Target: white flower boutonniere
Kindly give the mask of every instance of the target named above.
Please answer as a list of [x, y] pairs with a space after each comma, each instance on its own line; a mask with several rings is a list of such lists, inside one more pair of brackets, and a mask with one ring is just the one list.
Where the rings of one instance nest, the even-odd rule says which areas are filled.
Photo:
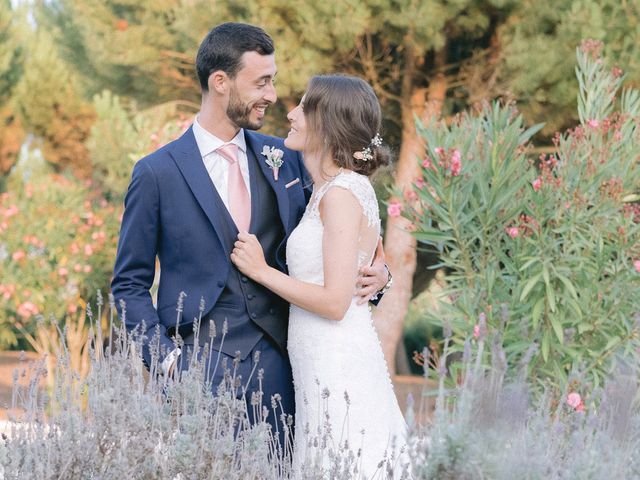
[[283, 163], [283, 157], [284, 153], [283, 151], [272, 146], [272, 147], [265, 145], [261, 153], [266, 157], [266, 162], [268, 166], [272, 169], [275, 181], [279, 180], [278, 179], [278, 175], [279, 169]]

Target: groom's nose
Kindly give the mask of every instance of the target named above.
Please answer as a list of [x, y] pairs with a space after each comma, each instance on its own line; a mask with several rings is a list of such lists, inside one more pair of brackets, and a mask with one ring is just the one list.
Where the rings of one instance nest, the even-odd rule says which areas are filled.
[[270, 82], [267, 87], [267, 89], [264, 96], [263, 95], [264, 100], [272, 104], [274, 104], [275, 103], [277, 99], [277, 95], [276, 90], [274, 84]]

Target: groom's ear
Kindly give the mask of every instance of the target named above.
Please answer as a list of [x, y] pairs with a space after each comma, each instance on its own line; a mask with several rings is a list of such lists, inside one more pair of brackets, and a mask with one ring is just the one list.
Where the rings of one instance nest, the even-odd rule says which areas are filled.
[[227, 74], [222, 70], [218, 70], [210, 74], [208, 81], [209, 91], [214, 91], [220, 94], [224, 94], [227, 92], [229, 83], [229, 78]]

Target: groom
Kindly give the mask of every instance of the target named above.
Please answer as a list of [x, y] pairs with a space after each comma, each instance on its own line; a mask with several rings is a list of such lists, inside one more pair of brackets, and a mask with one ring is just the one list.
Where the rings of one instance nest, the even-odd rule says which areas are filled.
[[[291, 369], [287, 354], [288, 303], [241, 274], [230, 262], [230, 254], [239, 231], [248, 231], [256, 235], [264, 250], [267, 263], [286, 272], [285, 248], [286, 240], [301, 218], [310, 194], [308, 177], [299, 154], [284, 147], [282, 139], [255, 133], [263, 124], [266, 109], [277, 100], [273, 81], [276, 74], [273, 41], [262, 29], [247, 24], [225, 23], [211, 30], [200, 45], [196, 60], [197, 72], [202, 92], [201, 108], [192, 125], [182, 136], [136, 163], [126, 198], [112, 286], [117, 305], [124, 300], [127, 329], [143, 329], [143, 358], [148, 367], [155, 355], [165, 374], [187, 368], [194, 343], [209, 341], [209, 319], [215, 321], [214, 349], [230, 359], [239, 355], [238, 373], [245, 383], [250, 377], [259, 350], [259, 368], [265, 369], [261, 387], [265, 404], [269, 406], [273, 395], [280, 393], [283, 412], [294, 415], [294, 398]], [[387, 282], [386, 266], [378, 260], [359, 280], [358, 296], [369, 298]], [[277, 169], [268, 165], [265, 147], [283, 150], [282, 165]], [[156, 256], [160, 261], [161, 272], [156, 308], [149, 292], [154, 280]], [[193, 338], [193, 321], [199, 316], [201, 299], [206, 303], [199, 337]], [[182, 299], [182, 323], [177, 326], [176, 303], [182, 291], [187, 295]], [[221, 367], [211, 377], [214, 392], [224, 376]], [[260, 390], [255, 373], [248, 386], [249, 393]], [[177, 349], [174, 338], [179, 333], [185, 345]], [[272, 414], [267, 418], [274, 426], [278, 419]], [[160, 341], [154, 348], [154, 335]], [[223, 322], [227, 327], [222, 340]]]

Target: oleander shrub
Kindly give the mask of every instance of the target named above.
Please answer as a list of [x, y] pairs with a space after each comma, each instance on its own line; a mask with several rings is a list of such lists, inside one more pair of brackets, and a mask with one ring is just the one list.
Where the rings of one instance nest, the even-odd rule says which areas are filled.
[[68, 314], [78, 315], [94, 291], [108, 287], [113, 266], [122, 207], [109, 204], [90, 181], [84, 182], [71, 177], [39, 171], [26, 166], [14, 171], [8, 180], [8, 190], [0, 194], [0, 348], [6, 348], [16, 344], [20, 332], [33, 337], [37, 332], [36, 317], [44, 312], [61, 320]]
[[[35, 154], [29, 154], [6, 178], [6, 190], [0, 193], [0, 348], [15, 347], [20, 339], [25, 339], [37, 351], [45, 351], [50, 345], [50, 326], [43, 328], [36, 318], [45, 311], [64, 324], [66, 316], [73, 317], [74, 328], [80, 328], [83, 308], [93, 299], [93, 292], [106, 289], [110, 283], [117, 244], [124, 198], [135, 161], [181, 135], [189, 124], [188, 118], [179, 112], [175, 103], [165, 104], [140, 112], [133, 107], [125, 108], [118, 97], [106, 91], [93, 99], [98, 118], [92, 128], [88, 144], [92, 166], [92, 179], [84, 181], [69, 175], [55, 173]], [[73, 345], [81, 345], [66, 338]]]
[[532, 345], [538, 347], [528, 367], [533, 384], [566, 386], [572, 371], [580, 371], [584, 380], [600, 386], [608, 373], [612, 357], [633, 352], [639, 347], [640, 297], [640, 210], [637, 203], [640, 186], [640, 91], [633, 89], [620, 90], [625, 76], [617, 69], [610, 69], [600, 54], [601, 43], [587, 40], [577, 51], [578, 109], [580, 124], [573, 129], [555, 136], [553, 152], [536, 157], [531, 154], [531, 138], [542, 126], [527, 128], [513, 105], [494, 103], [475, 113], [463, 113], [451, 125], [433, 122], [428, 128], [418, 124], [418, 130], [426, 145], [421, 174], [405, 205], [389, 204], [389, 212], [396, 215], [402, 212], [414, 221], [415, 234], [422, 247], [436, 249], [448, 273], [447, 301], [431, 320], [453, 330], [453, 349], [461, 350], [465, 338], [486, 328], [500, 333], [508, 365], [517, 365]]

